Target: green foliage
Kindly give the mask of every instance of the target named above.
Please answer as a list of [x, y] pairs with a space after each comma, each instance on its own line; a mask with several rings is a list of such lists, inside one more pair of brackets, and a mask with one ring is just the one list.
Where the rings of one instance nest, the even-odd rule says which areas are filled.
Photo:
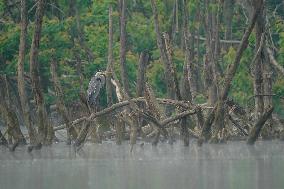
[[[90, 61], [85, 50], [80, 44], [78, 38], [78, 30], [75, 16], [69, 15], [69, 0], [59, 0], [57, 5], [60, 10], [58, 13], [48, 5], [46, 11], [43, 24], [39, 55], [40, 75], [47, 105], [54, 103], [54, 95], [51, 81], [50, 68], [51, 56], [59, 62], [59, 76], [64, 92], [66, 103], [72, 103], [78, 100], [78, 95], [81, 87], [86, 90], [91, 76], [97, 71], [106, 69], [108, 52], [108, 39], [109, 5], [111, 4], [113, 9], [114, 44], [113, 48], [115, 73], [120, 77], [119, 52], [120, 48], [119, 37], [119, 8], [117, 0], [78, 1], [78, 10], [84, 43], [94, 53], [94, 60]], [[147, 68], [147, 80], [153, 87], [158, 97], [166, 97], [166, 88], [164, 66], [160, 59], [160, 54], [157, 44], [151, 5], [150, 0], [127, 1], [127, 57], [126, 64], [129, 77], [131, 92], [134, 97], [139, 56], [142, 51], [147, 51], [152, 56]], [[5, 13], [7, 6], [0, 0], [0, 14], [6, 16], [0, 24], [0, 74], [4, 73], [12, 77], [16, 76], [20, 31], [20, 25], [18, 19], [20, 14], [16, 8], [12, 7], [13, 15]], [[249, 45], [242, 58], [241, 64], [233, 81], [230, 96], [243, 105], [247, 103], [248, 99], [253, 95], [253, 85], [251, 71], [251, 63], [254, 53], [255, 35], [250, 36]], [[284, 22], [278, 10], [276, 18], [271, 18], [271, 12], [275, 7], [275, 2], [267, 2], [269, 8], [267, 13], [270, 20], [271, 39], [277, 49], [277, 61], [284, 67]], [[188, 0], [189, 31], [199, 32], [200, 37], [205, 37], [204, 25], [203, 20], [196, 21], [197, 13], [201, 8], [201, 15], [206, 12], [204, 2], [196, 0]], [[172, 28], [174, 0], [156, 0], [159, 17], [161, 32], [170, 32]], [[243, 9], [236, 3], [234, 18], [232, 25], [232, 39], [240, 40], [248, 24]], [[184, 58], [182, 39], [175, 39], [173, 46], [174, 53], [173, 60], [180, 80], [183, 72]], [[233, 46], [228, 51], [223, 49], [218, 63], [223, 71], [232, 63], [236, 55], [237, 48]], [[33, 31], [33, 25], [35, 9], [29, 11], [29, 20], [25, 64], [25, 71], [29, 72], [29, 54]], [[195, 55], [196, 66], [202, 75], [203, 63], [205, 52], [205, 41], [199, 41], [199, 47]], [[274, 80], [273, 93], [279, 96], [284, 96], [284, 79], [275, 73]], [[182, 28], [183, 22], [182, 6], [179, 6], [178, 18], [180, 27], [176, 38], [183, 38]], [[82, 73], [84, 77], [83, 86], [81, 85], [77, 70], [77, 55], [81, 58]], [[275, 97], [274, 102], [277, 112], [283, 114], [283, 99]], [[223, 9], [216, 3], [210, 3], [209, 11], [214, 14]], [[206, 102], [205, 89], [194, 99], [199, 103]], [[224, 38], [224, 18], [221, 18], [220, 38]], [[100, 101], [102, 105], [106, 105], [105, 90], [103, 90]], [[31, 9], [34, 3], [28, 1], [28, 9]]]

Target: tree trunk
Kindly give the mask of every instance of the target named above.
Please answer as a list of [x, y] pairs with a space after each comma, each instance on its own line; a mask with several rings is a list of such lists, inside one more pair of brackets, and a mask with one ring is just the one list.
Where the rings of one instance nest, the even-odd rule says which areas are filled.
[[56, 61], [54, 57], [52, 57], [51, 67], [51, 71], [52, 79], [56, 96], [56, 104], [58, 111], [61, 115], [66, 125], [68, 141], [67, 141], [69, 145], [72, 142], [69, 140], [74, 140], [76, 139], [78, 134], [77, 133], [75, 129], [71, 124], [70, 126], [70, 116], [68, 111], [64, 103], [64, 97], [62, 87], [59, 80], [57, 73], [58, 66]]
[[[268, 108], [273, 106], [272, 97], [273, 90], [272, 89], [273, 84], [272, 75], [273, 74], [272, 71], [271, 66], [269, 62], [268, 56], [265, 52], [265, 60], [263, 76], [263, 94], [265, 94], [265, 96], [263, 98], [264, 105], [264, 109], [268, 109]], [[273, 137], [272, 116], [270, 116], [267, 121], [266, 120], [265, 126], [262, 132], [262, 137], [265, 139], [269, 139], [272, 137]]]
[[[234, 61], [232, 64], [230, 64], [225, 75], [224, 82], [224, 86], [219, 99], [217, 106], [212, 110], [207, 119], [203, 128], [201, 137], [198, 143], [202, 143], [202, 140], [207, 139], [210, 134], [210, 124], [213, 119], [216, 123], [222, 118], [224, 111], [225, 102], [227, 99], [231, 85], [233, 79], [240, 63], [241, 58], [245, 49], [246, 49], [248, 45], [248, 41], [250, 34], [251, 34], [254, 27], [257, 19], [260, 13], [261, 8], [260, 7], [262, 6], [258, 6], [255, 10], [249, 26], [248, 26], [240, 44]], [[215, 141], [218, 134], [223, 128], [223, 125], [220, 125], [220, 127], [217, 127], [216, 131], [214, 135]], [[260, 1], [258, 5], [262, 5], [263, 1]]]
[[274, 109], [275, 108], [271, 107], [261, 116], [260, 117], [251, 131], [249, 135], [249, 137], [247, 141], [247, 144], [251, 144], [250, 145], [254, 144], [260, 134], [262, 128], [265, 123], [270, 116], [271, 116]]
[[144, 52], [141, 52], [139, 60], [139, 65], [137, 73], [137, 78], [136, 91], [137, 97], [142, 97], [145, 89], [145, 76], [146, 72], [147, 64], [149, 60], [149, 55], [146, 51], [142, 51]]
[[[235, 0], [224, 0], [224, 15], [223, 13], [225, 28], [225, 40], [232, 40], [232, 24], [234, 13], [234, 8]], [[230, 43], [229, 45], [231, 45]]]
[[44, 13], [45, 1], [43, 0], [39, 0], [37, 3], [37, 7], [36, 11], [35, 20], [34, 33], [31, 47], [30, 56], [30, 74], [31, 78], [32, 90], [34, 94], [36, 104], [38, 123], [38, 133], [40, 138], [40, 142], [47, 144], [51, 144], [52, 140], [53, 133], [52, 128], [47, 117], [47, 113], [45, 107], [44, 99], [42, 90], [40, 82], [39, 67], [38, 57], [40, 42], [42, 26], [43, 17]]
[[151, 0], [151, 4], [154, 18], [154, 23], [156, 36], [158, 48], [159, 48], [161, 57], [163, 62], [165, 66], [165, 80], [167, 87], [167, 96], [172, 99], [175, 99], [175, 88], [174, 77], [172, 74], [170, 65], [171, 65], [168, 59], [166, 52], [166, 48], [164, 43], [163, 40], [160, 29], [159, 22], [158, 14], [157, 9], [156, 2], [155, 0]]
[[[197, 93], [198, 84], [197, 73], [197, 68], [195, 60], [195, 31], [193, 27], [191, 30], [192, 31], [190, 34], [189, 21], [188, 4], [188, 0], [184, 0], [184, 30], [183, 28], [184, 34], [184, 39], [185, 49], [184, 47], [185, 55], [186, 65], [184, 65], [184, 70], [186, 67], [188, 74], [187, 72], [187, 76], [190, 88], [192, 99], [192, 100], [196, 97]], [[189, 91], [185, 92], [188, 93], [188, 92]]]
[[[149, 56], [148, 52], [144, 51], [142, 52], [141, 52], [139, 60], [139, 65], [137, 73], [137, 77], [136, 92], [137, 97], [143, 97], [144, 95], [146, 81], [145, 80], [145, 76], [146, 72], [147, 64], [149, 60]], [[142, 126], [143, 119], [139, 114], [138, 117], [138, 132], [140, 135]], [[141, 109], [144, 109], [144, 104], [142, 103], [138, 103], [138, 107]]]
[[120, 13], [120, 63], [121, 77], [124, 90], [127, 94], [128, 95], [130, 95], [129, 84], [128, 76], [127, 72], [126, 61], [126, 39], [126, 19], [127, 21], [126, 14], [126, 0], [120, 0], [120, 8], [121, 6]]
[[94, 53], [92, 51], [86, 43], [84, 35], [84, 30], [83, 26], [81, 26], [79, 10], [78, 11], [78, 6], [75, 0], [73, 7], [74, 6], [75, 15], [77, 31], [78, 42], [79, 44], [85, 52], [88, 58], [88, 60], [91, 64], [94, 61], [95, 57]]
[[20, 43], [19, 48], [18, 69], [18, 79], [17, 77], [18, 85], [18, 90], [23, 114], [24, 122], [29, 134], [30, 142], [32, 145], [36, 144], [36, 131], [32, 126], [32, 122], [30, 113], [30, 109], [29, 105], [25, 87], [24, 70], [25, 51], [26, 47], [27, 27], [27, 13], [26, 0], [21, 0], [21, 28]]
[[112, 5], [109, 5], [109, 30], [108, 52], [108, 60], [106, 78], [106, 87], [107, 99], [107, 103], [108, 107], [112, 105], [113, 104], [112, 91], [113, 91], [112, 87], [111, 78], [112, 74], [111, 73], [113, 65], [113, 28], [112, 9]]
[[[254, 85], [255, 105], [255, 118], [257, 121], [259, 117], [263, 114], [264, 108], [263, 96], [260, 95], [263, 94], [263, 70], [264, 64], [263, 60], [264, 54], [263, 56], [263, 51], [261, 48], [261, 51], [257, 58], [255, 63], [253, 72], [254, 78]], [[264, 8], [262, 4], [262, 6], [260, 12], [260, 14], [257, 19], [256, 24], [256, 31], [255, 29], [256, 35], [256, 52], [260, 47], [261, 43], [261, 39], [265, 29], [265, 19], [263, 15]]]
[[20, 129], [20, 127], [18, 119], [16, 114], [11, 105], [11, 101], [9, 93], [9, 89], [7, 79], [5, 75], [4, 78], [0, 77], [0, 81], [4, 87], [1, 87], [0, 90], [0, 98], [1, 100], [0, 105], [0, 109], [3, 114], [2, 115], [6, 123], [8, 131], [8, 135], [9, 135], [14, 139], [14, 143], [15, 147], [19, 144], [26, 144], [26, 141]]
[[215, 43], [217, 43], [216, 39], [215, 38], [213, 24], [214, 26], [216, 25], [212, 22], [215, 22], [215, 12], [214, 14], [210, 8], [211, 0], [206, 0], [205, 5], [205, 19], [204, 21], [206, 33], [206, 52], [204, 66], [204, 71], [205, 85], [207, 89], [208, 99], [208, 104], [212, 106], [216, 103], [218, 97], [217, 80], [216, 66], [215, 57], [214, 55], [216, 46]]

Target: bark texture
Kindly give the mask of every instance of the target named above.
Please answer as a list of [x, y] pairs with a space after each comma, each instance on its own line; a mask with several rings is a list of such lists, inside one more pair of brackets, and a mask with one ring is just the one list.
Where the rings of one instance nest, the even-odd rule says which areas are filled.
[[126, 13], [126, 0], [120, 0], [120, 39], [120, 67], [122, 82], [124, 90], [128, 95], [130, 95], [129, 86], [128, 76], [127, 72], [126, 61], [126, 55], [127, 49], [126, 44], [127, 46], [126, 37], [126, 24], [127, 20]]
[[34, 31], [31, 48], [30, 55], [30, 72], [32, 88], [35, 100], [37, 113], [37, 120], [38, 128], [39, 140], [44, 144], [50, 144], [52, 143], [53, 131], [47, 116], [43, 94], [42, 89], [40, 82], [39, 67], [39, 63], [38, 58], [40, 42], [43, 18], [45, 6], [45, 1], [43, 0], [39, 0], [37, 3], [36, 13], [35, 18], [34, 27]]
[[68, 143], [70, 143], [70, 140], [75, 140], [77, 137], [77, 133], [75, 129], [71, 124], [70, 126], [70, 115], [64, 103], [64, 96], [63, 91], [57, 72], [58, 68], [57, 61], [53, 56], [52, 58], [51, 67], [51, 71], [52, 79], [54, 87], [56, 98], [56, 104], [58, 112], [60, 113], [66, 125], [67, 131]]
[[23, 113], [24, 123], [28, 131], [30, 142], [32, 145], [36, 144], [36, 130], [33, 128], [32, 123], [30, 112], [30, 107], [28, 102], [28, 98], [26, 92], [24, 74], [24, 64], [26, 49], [27, 28], [28, 23], [27, 22], [27, 9], [26, 0], [21, 0], [21, 31], [20, 40], [19, 51], [18, 66], [17, 71], [18, 75], [17, 79], [18, 83], [18, 90], [21, 104], [21, 108]]

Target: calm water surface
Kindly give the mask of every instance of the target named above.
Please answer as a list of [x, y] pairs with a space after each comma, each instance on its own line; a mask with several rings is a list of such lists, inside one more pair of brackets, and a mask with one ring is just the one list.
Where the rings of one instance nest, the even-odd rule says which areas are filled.
[[51, 147], [46, 147], [39, 151], [34, 151], [30, 154], [26, 152], [26, 147], [18, 148], [13, 154], [3, 147], [0, 147], [0, 188], [3, 189], [284, 189], [284, 143], [276, 141], [268, 142], [259, 142], [254, 146], [248, 146], [242, 142], [234, 142], [224, 145], [219, 145], [205, 144], [202, 148], [197, 147], [196, 142], [193, 141], [189, 147], [184, 147], [181, 143], [177, 143], [172, 146], [168, 144], [159, 144], [156, 148], [147, 143], [142, 147], [138, 144], [131, 154], [128, 144], [118, 146], [110, 142], [106, 142], [100, 145], [86, 144], [83, 149], [76, 153], [72, 147], [69, 147], [64, 144], [55, 144]]

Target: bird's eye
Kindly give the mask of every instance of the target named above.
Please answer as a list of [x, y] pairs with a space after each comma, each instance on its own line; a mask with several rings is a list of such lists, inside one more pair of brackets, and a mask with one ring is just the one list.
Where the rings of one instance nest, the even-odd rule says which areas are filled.
[[101, 80], [102, 79], [98, 78], [96, 80], [101, 82]]

